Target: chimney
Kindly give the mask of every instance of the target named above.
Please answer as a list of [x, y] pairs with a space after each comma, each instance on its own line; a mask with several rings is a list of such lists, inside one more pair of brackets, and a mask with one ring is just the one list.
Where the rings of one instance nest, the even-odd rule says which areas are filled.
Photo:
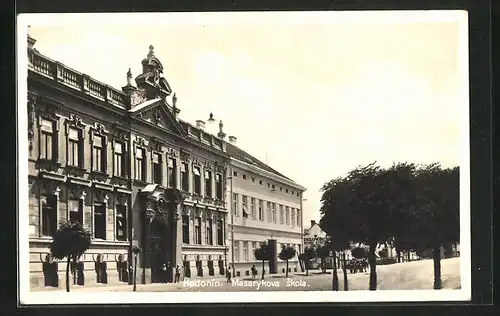
[[228, 138], [230, 143], [232, 144], [236, 144], [237, 138], [234, 136], [229, 136]]
[[222, 119], [219, 124], [219, 133], [217, 135], [220, 139], [224, 139], [226, 135], [223, 131], [223, 124]]
[[200, 129], [205, 129], [205, 122], [202, 120], [197, 120], [196, 123], [196, 127]]
[[316, 221], [314, 220], [309, 221], [311, 222], [311, 226], [312, 228], [315, 224], [316, 226]]
[[30, 36], [30, 26], [28, 26], [27, 40], [28, 46], [29, 49], [33, 49], [34, 46], [36, 42], [36, 40]]

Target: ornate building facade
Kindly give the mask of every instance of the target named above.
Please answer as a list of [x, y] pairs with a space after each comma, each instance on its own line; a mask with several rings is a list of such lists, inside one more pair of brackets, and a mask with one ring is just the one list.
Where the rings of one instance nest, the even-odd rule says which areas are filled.
[[130, 70], [127, 74], [127, 84], [120, 90], [111, 87], [43, 55], [34, 48], [35, 40], [28, 36], [28, 73], [29, 211], [30, 282], [32, 288], [48, 286], [63, 286], [65, 263], [52, 260], [49, 248], [52, 238], [60, 223], [67, 220], [79, 221], [92, 233], [92, 247], [71, 268], [73, 283], [77, 285], [130, 282], [131, 249], [135, 244], [143, 250], [139, 255], [138, 283], [167, 282], [177, 264], [185, 268], [180, 270], [189, 277], [223, 274], [227, 256], [226, 231], [228, 216], [226, 209], [226, 176], [229, 159], [225, 141], [179, 119], [176, 97], [166, 79], [162, 76], [163, 64], [155, 57], [152, 45], [146, 58], [142, 60], [143, 72], [132, 81]]

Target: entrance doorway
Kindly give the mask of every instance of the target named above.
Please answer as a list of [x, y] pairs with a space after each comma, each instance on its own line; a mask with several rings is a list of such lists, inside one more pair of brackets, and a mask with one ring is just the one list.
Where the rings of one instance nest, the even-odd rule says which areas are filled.
[[169, 240], [169, 228], [164, 220], [156, 219], [151, 224], [151, 228], [149, 253], [151, 272], [151, 283], [160, 283], [171, 282], [171, 253], [172, 251]]

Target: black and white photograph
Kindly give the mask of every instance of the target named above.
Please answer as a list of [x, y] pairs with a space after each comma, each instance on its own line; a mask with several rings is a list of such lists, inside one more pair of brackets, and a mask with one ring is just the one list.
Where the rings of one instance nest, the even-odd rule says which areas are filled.
[[18, 14], [17, 23], [19, 184], [18, 239], [20, 302], [27, 304], [137, 303], [344, 302], [461, 301], [471, 300], [468, 18], [467, 11], [369, 11], [157, 13]]

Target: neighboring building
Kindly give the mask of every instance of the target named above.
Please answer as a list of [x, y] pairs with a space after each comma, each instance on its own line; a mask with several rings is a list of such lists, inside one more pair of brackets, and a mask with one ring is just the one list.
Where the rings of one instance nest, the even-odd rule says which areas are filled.
[[[228, 232], [230, 240], [228, 244], [232, 244], [231, 259], [233, 263], [235, 275], [245, 276], [250, 274], [251, 267], [255, 264], [258, 273], [262, 273], [262, 262], [256, 261], [254, 252], [265, 241], [276, 251], [275, 259], [283, 244], [295, 247], [297, 254], [294, 259], [289, 261], [289, 268], [291, 272], [299, 271], [298, 255], [303, 249], [303, 236], [302, 205], [303, 193], [306, 189], [262, 162], [237, 146], [235, 137], [230, 136], [226, 146], [227, 152], [230, 156], [230, 176], [227, 194], [227, 201], [232, 204], [228, 209], [232, 215], [233, 224]], [[277, 259], [265, 264], [265, 273], [283, 273], [287, 263]], [[224, 137], [222, 129], [219, 136]]]
[[[133, 85], [130, 70], [127, 74], [127, 85], [120, 91], [46, 57], [33, 48], [35, 40], [28, 36], [28, 84], [29, 198], [29, 220], [30, 282], [32, 287], [63, 286], [65, 262], [53, 262], [49, 254], [49, 246], [59, 223], [68, 219], [80, 221], [92, 234], [92, 247], [80, 259], [72, 273], [75, 284], [86, 285], [100, 283], [128, 282], [128, 269], [131, 264], [130, 248], [135, 244], [144, 250], [139, 256], [138, 283], [165, 282], [167, 275], [162, 269], [164, 263], [184, 265], [191, 277], [223, 274], [227, 254], [226, 241], [227, 214], [225, 201], [227, 164], [229, 160], [225, 141], [179, 119], [175, 93], [170, 104], [166, 98], [173, 93], [166, 79], [161, 76], [163, 65], [154, 55], [153, 48], [142, 62], [144, 72], [134, 79], [137, 87]], [[289, 205], [298, 208], [298, 198]]]
[[319, 224], [317, 224], [315, 220], [311, 220], [311, 225], [308, 229], [304, 229], [304, 244], [307, 248], [307, 246], [312, 247], [316, 247], [320, 245], [324, 245], [326, 241], [326, 233], [320, 228]]

